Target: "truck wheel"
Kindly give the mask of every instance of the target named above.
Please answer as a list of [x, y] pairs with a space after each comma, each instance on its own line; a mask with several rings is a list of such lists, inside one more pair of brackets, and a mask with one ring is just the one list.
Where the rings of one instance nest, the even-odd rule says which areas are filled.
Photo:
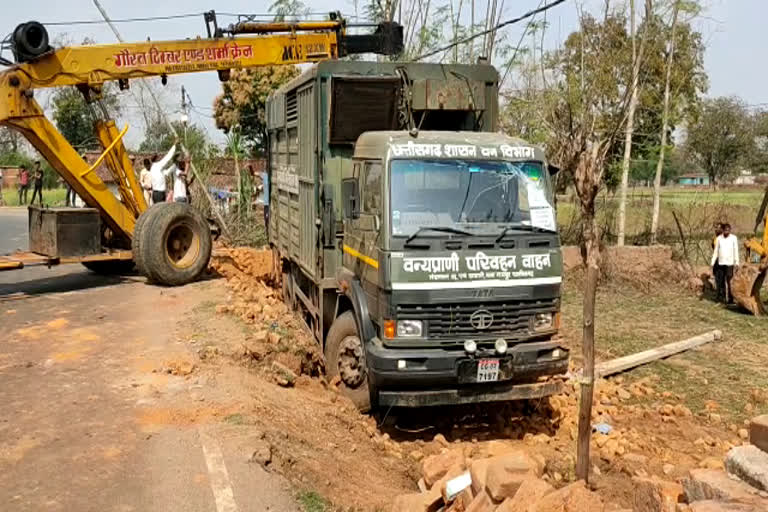
[[163, 203], [158, 203], [152, 205], [139, 215], [134, 227], [131, 247], [133, 260], [139, 273], [146, 276], [147, 272], [145, 267], [141, 248], [146, 227], [151, 217]]
[[97, 274], [104, 275], [127, 275], [132, 273], [136, 267], [132, 260], [103, 260], [101, 261], [88, 261], [82, 262], [82, 265], [89, 270]]
[[150, 214], [138, 233], [139, 253], [138, 260], [150, 280], [163, 285], [176, 286], [186, 284], [195, 280], [205, 271], [210, 259], [212, 244], [209, 226], [203, 217], [187, 203], [161, 203], [145, 214]]
[[337, 376], [341, 378], [340, 387], [343, 394], [352, 400], [361, 412], [370, 412], [372, 404], [367, 370], [365, 364], [363, 348], [358, 332], [353, 312], [347, 310], [335, 320], [331, 326], [327, 336], [324, 352], [328, 377], [332, 378]]

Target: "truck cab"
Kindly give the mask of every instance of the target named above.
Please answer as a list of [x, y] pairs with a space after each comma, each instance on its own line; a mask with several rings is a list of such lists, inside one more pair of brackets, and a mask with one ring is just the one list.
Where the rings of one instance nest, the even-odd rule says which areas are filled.
[[[518, 139], [490, 133], [381, 131], [364, 133], [357, 139], [351, 169], [342, 178], [343, 213], [342, 264], [336, 279], [347, 293], [362, 295], [354, 300], [365, 304], [354, 313], [365, 365], [341, 364], [340, 376], [345, 385], [368, 385], [370, 398], [382, 406], [421, 406], [540, 397], [556, 392], [560, 382], [544, 378], [567, 372], [568, 354], [558, 335], [560, 320], [561, 255], [556, 228], [550, 172], [542, 151]], [[366, 372], [365, 384], [355, 370]]]
[[269, 196], [269, 236], [286, 303], [299, 310], [324, 350], [327, 374], [363, 410], [376, 406], [414, 406], [510, 400], [541, 397], [559, 392], [561, 382], [556, 376], [567, 372], [568, 352], [559, 338], [561, 261], [549, 165], [542, 150], [523, 141], [498, 133], [498, 72], [490, 65], [343, 61], [324, 61], [280, 88], [267, 102]]

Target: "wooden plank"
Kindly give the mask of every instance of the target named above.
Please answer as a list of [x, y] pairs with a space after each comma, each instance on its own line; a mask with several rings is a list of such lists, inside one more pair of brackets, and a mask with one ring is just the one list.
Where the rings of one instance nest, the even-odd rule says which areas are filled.
[[603, 377], [622, 372], [626, 370], [680, 353], [723, 338], [721, 330], [714, 330], [685, 340], [667, 344], [656, 348], [604, 362], [600, 363], [596, 366], [595, 372], [597, 377]]

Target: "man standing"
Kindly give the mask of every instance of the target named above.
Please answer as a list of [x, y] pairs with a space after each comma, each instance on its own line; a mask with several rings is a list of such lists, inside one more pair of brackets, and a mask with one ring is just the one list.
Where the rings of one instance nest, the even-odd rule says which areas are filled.
[[174, 175], [173, 198], [173, 202], [189, 202], [188, 193], [188, 184], [187, 180], [188, 174], [186, 161], [180, 159], [174, 167]]
[[166, 201], [166, 178], [175, 168], [169, 168], [173, 163], [172, 159], [175, 153], [176, 145], [174, 144], [165, 156], [153, 163], [150, 169], [152, 192], [152, 204]]
[[19, 184], [19, 204], [22, 205], [26, 204], [28, 195], [29, 179], [29, 173], [25, 165], [23, 163], [20, 167]]
[[43, 172], [39, 159], [35, 164], [35, 168], [34, 175], [33, 179], [34, 183], [33, 195], [31, 199], [30, 204], [34, 204], [36, 197], [39, 197], [40, 206], [43, 206], [42, 192], [43, 180]]
[[144, 158], [143, 163], [143, 168], [140, 172], [139, 180], [146, 204], [149, 206], [151, 205], [152, 187], [152, 182], [150, 169], [152, 164], [148, 158]]
[[717, 273], [715, 276], [718, 301], [726, 302], [729, 304], [733, 303], [733, 297], [731, 291], [731, 281], [734, 271], [734, 266], [739, 266], [739, 258], [738, 241], [736, 236], [731, 234], [731, 228], [730, 224], [726, 223], [722, 225], [722, 234], [718, 236], [716, 240], [711, 263]]

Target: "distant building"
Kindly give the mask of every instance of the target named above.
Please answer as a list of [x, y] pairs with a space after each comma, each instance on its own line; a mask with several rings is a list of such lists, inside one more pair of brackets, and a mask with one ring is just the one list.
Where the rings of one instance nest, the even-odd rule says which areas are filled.
[[3, 177], [3, 181], [2, 186], [5, 188], [9, 188], [16, 187], [18, 182], [18, 178], [20, 173], [20, 169], [16, 166], [0, 165], [0, 172], [2, 172]]
[[704, 173], [687, 173], [689, 174], [684, 174], [677, 177], [676, 180], [677, 185], [684, 186], [710, 186], [710, 179], [708, 175]]
[[756, 184], [756, 178], [750, 170], [741, 170], [738, 176], [731, 182], [735, 185], [752, 185]]

